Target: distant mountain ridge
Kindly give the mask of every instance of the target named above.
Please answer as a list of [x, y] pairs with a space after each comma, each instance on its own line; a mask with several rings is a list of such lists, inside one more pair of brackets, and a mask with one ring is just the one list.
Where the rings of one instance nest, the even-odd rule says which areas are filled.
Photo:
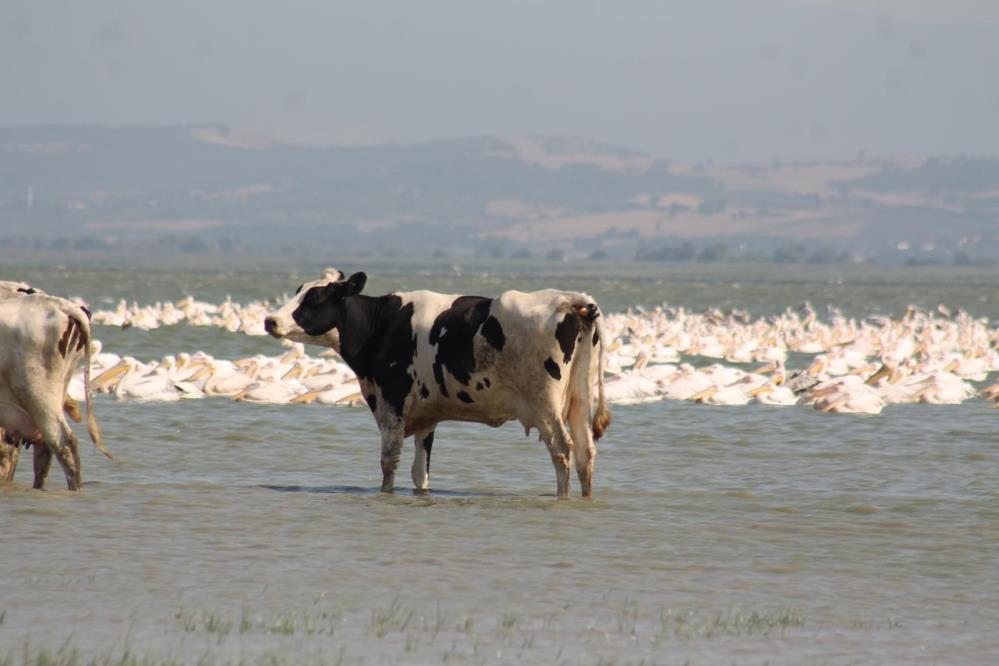
[[754, 165], [675, 165], [635, 151], [570, 137], [470, 137], [412, 145], [302, 146], [220, 125], [155, 127], [52, 126], [0, 128], [0, 238], [8, 248], [58, 247], [83, 250], [144, 246], [199, 252], [273, 252], [299, 254], [342, 252], [545, 254], [659, 258], [775, 258], [777, 251], [850, 260], [969, 261], [999, 257], [999, 160], [967, 158]]

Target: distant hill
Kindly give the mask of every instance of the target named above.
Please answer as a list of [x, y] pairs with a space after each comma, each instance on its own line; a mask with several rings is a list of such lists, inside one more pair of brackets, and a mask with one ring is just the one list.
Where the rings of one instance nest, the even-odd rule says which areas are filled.
[[999, 161], [970, 158], [816, 164], [718, 165], [674, 165], [634, 151], [572, 138], [528, 137], [509, 139], [474, 137], [414, 145], [328, 147], [293, 145], [221, 126], [116, 128], [59, 126], [0, 128], [0, 251], [103, 251], [119, 247], [195, 253], [323, 255], [333, 253], [421, 254], [482, 253], [492, 256], [604, 256], [655, 261], [750, 259], [805, 261], [859, 260], [969, 262], [995, 260], [999, 255]]

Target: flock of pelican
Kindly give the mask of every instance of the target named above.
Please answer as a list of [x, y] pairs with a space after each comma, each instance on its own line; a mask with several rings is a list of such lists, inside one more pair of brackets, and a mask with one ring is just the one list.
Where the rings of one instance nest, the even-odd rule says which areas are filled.
[[[999, 381], [989, 385], [990, 374], [999, 372], [999, 329], [986, 320], [942, 307], [929, 311], [912, 307], [900, 318], [876, 316], [857, 321], [830, 307], [828, 321], [821, 320], [809, 304], [756, 320], [743, 311], [693, 313], [674, 307], [640, 308], [606, 316], [604, 327], [609, 340], [605, 379], [607, 400], [620, 404], [672, 399], [712, 405], [809, 405], [823, 412], [877, 414], [891, 403], [957, 404], [977, 396], [999, 408]], [[275, 356], [259, 355], [236, 360], [219, 360], [203, 352], [184, 353], [145, 363], [105, 351], [94, 341], [92, 389], [124, 399], [153, 401], [216, 397], [259, 403], [363, 404], [355, 375], [331, 349], [311, 356], [301, 344], [284, 342], [287, 351]], [[142, 306], [121, 301], [115, 309], [93, 312], [94, 324], [147, 329], [173, 325], [214, 326], [251, 335], [265, 335], [263, 321], [271, 307], [266, 302], [210, 304], [188, 297], [179, 301]], [[792, 371], [785, 365], [791, 353], [805, 354], [802, 368]], [[70, 385], [70, 397], [83, 398], [82, 371]]]

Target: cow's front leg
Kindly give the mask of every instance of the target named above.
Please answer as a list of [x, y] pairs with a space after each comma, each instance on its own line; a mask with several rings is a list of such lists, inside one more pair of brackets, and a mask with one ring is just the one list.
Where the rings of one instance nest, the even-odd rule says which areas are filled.
[[52, 451], [46, 443], [42, 442], [34, 442], [32, 446], [33, 456], [33, 469], [34, 473], [33, 486], [34, 489], [43, 489], [51, 465], [52, 457]]
[[431, 452], [434, 439], [434, 429], [418, 432], [414, 435], [415, 453], [412, 470], [412, 477], [415, 489], [419, 491], [424, 491], [429, 490], [429, 476]]
[[394, 488], [394, 479], [395, 471], [399, 461], [404, 439], [404, 432], [400, 424], [399, 426], [383, 427], [381, 431], [382, 440], [381, 459], [381, 464], [383, 475], [381, 492], [392, 492]]

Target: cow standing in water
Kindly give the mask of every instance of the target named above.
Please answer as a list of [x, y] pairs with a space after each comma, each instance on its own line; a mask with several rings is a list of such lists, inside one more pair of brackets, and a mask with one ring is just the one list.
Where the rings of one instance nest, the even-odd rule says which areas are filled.
[[[91, 328], [88, 315], [84, 309], [68, 300], [18, 288], [0, 299], [0, 428], [6, 441], [0, 443], [2, 449], [0, 479], [9, 480], [13, 478], [17, 460], [16, 442], [32, 444], [34, 448], [34, 488], [43, 488], [53, 453], [61, 464], [70, 490], [78, 490], [82, 482], [77, 440], [62, 412], [69, 406], [66, 393], [69, 382], [80, 360], [84, 361], [84, 383], [89, 384]], [[86, 391], [87, 421], [88, 431], [98, 449], [107, 456], [93, 411], [88, 387]], [[1, 289], [10, 283], [0, 283]]]
[[450, 420], [484, 423], [495, 427], [517, 419], [528, 432], [536, 428], [549, 450], [556, 472], [558, 497], [569, 496], [570, 461], [574, 460], [583, 496], [591, 495], [597, 441], [611, 421], [603, 391], [604, 346], [597, 304], [586, 294], [553, 290], [530, 292], [507, 291], [495, 298], [449, 295], [426, 291], [402, 292], [373, 297], [360, 294], [367, 280], [364, 272], [347, 276], [329, 268], [321, 279], [302, 285], [290, 301], [265, 319], [265, 330], [274, 337], [334, 348], [354, 371], [381, 433], [382, 492], [391, 492], [404, 438], [415, 435], [416, 453], [411, 473], [417, 490], [429, 489], [429, 462], [436, 424]]

